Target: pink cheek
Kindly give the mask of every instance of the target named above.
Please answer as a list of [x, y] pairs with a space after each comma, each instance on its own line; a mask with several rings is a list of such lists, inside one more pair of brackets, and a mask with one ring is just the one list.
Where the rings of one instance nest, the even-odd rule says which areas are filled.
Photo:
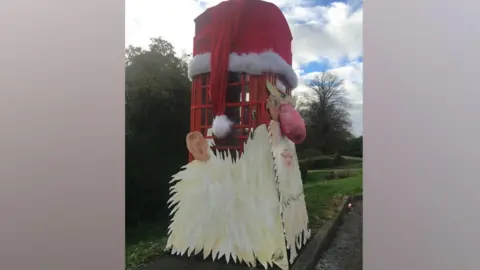
[[293, 106], [284, 104], [280, 106], [279, 119], [281, 129], [284, 135], [289, 139], [296, 144], [300, 144], [305, 140], [306, 134], [306, 129], [304, 121], [298, 112], [294, 108]]

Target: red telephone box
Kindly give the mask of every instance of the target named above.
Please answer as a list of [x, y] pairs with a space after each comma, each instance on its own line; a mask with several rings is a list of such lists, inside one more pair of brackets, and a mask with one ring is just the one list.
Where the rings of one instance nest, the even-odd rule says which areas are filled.
[[[278, 7], [271, 3], [255, 0], [230, 0], [208, 9], [195, 19], [196, 26], [194, 42], [194, 54], [189, 66], [189, 74], [192, 80], [191, 119], [190, 131], [200, 131], [206, 138], [215, 139], [214, 149], [221, 151], [230, 150], [233, 157], [236, 151], [242, 153], [243, 146], [251, 131], [259, 125], [268, 123], [270, 119], [265, 105], [268, 97], [268, 92], [265, 86], [266, 80], [270, 80], [275, 85], [278, 79], [284, 87], [284, 93], [290, 96], [292, 87], [296, 87], [297, 77], [291, 66], [292, 57], [291, 48], [292, 36], [287, 21]], [[225, 115], [232, 123], [231, 130], [226, 137], [213, 136], [207, 132], [213, 125], [213, 118], [219, 114]], [[223, 84], [212, 84], [211, 77], [224, 82]], [[214, 107], [220, 102], [224, 103], [220, 112]], [[219, 92], [224, 92], [221, 98], [211, 98]], [[223, 39], [222, 46], [216, 46], [216, 42]]]
[[[183, 167], [172, 179], [170, 204], [172, 219], [167, 247], [173, 254], [190, 256], [203, 251], [204, 258], [211, 256], [214, 261], [223, 258], [253, 266], [259, 262], [265, 267], [274, 264], [284, 270], [288, 269], [310, 236], [301, 175], [295, 153], [295, 144], [302, 141], [306, 134], [304, 121], [295, 109], [293, 100], [288, 97], [297, 85], [297, 76], [292, 67], [291, 34], [287, 21], [279, 8], [271, 3], [258, 0], [228, 0], [208, 9], [195, 20], [196, 25], [193, 57], [189, 63], [188, 72], [192, 80], [191, 131], [186, 137], [187, 148], [196, 159]], [[227, 150], [228, 155], [217, 155]], [[214, 142], [211, 150], [208, 144]]]

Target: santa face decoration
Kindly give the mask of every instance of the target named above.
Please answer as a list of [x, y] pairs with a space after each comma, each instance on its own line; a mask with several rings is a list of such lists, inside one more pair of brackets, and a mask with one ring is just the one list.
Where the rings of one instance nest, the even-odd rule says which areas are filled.
[[303, 120], [295, 109], [295, 104], [293, 99], [277, 80], [274, 86], [275, 76], [264, 77], [258, 76], [253, 81], [252, 86], [262, 80], [267, 83], [257, 89], [250, 88], [250, 93], [255, 96], [255, 90], [265, 96], [265, 108], [271, 119], [265, 124], [253, 125], [250, 133], [243, 148], [243, 154], [228, 152], [214, 152], [215, 142], [211, 128], [207, 133], [206, 139], [198, 130], [187, 134], [187, 147], [194, 159], [180, 173], [174, 175], [171, 200], [172, 220], [167, 248], [174, 254], [189, 256], [202, 253], [204, 257], [212, 256], [215, 261], [223, 257], [229, 262], [244, 262], [251, 266], [261, 263], [266, 268], [274, 264], [284, 270], [288, 270], [300, 251], [305, 245], [310, 236], [303, 187], [294, 143], [300, 143], [305, 137], [305, 125]]
[[[192, 159], [182, 170], [173, 176], [169, 204], [172, 218], [169, 230], [167, 248], [172, 254], [184, 256], [201, 255], [230, 263], [245, 263], [251, 266], [261, 264], [265, 269], [276, 265], [283, 270], [288, 270], [309, 238], [308, 220], [302, 183], [295, 146], [306, 138], [305, 123], [296, 109], [289, 90], [297, 85], [297, 76], [292, 67], [291, 41], [292, 37], [288, 24], [280, 9], [271, 3], [258, 0], [228, 0], [208, 9], [195, 20], [196, 28], [193, 57], [189, 64], [189, 74], [193, 82], [192, 92], [191, 133], [187, 134], [186, 143]], [[241, 141], [240, 145], [222, 145], [232, 137]]]

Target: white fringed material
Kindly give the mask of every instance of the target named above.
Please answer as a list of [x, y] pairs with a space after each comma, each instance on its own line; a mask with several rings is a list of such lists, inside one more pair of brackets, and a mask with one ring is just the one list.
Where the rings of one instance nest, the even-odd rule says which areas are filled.
[[[281, 135], [280, 127], [278, 122], [272, 120], [269, 125], [269, 129], [271, 144], [271, 148], [273, 156], [278, 190], [279, 191], [286, 245], [290, 255], [289, 258], [291, 264], [298, 255], [299, 250], [304, 247], [311, 235], [308, 225], [308, 217], [299, 166], [294, 143]], [[290, 165], [287, 164], [282, 154], [286, 149], [294, 155]]]
[[169, 227], [169, 233], [167, 248], [174, 254], [190, 256], [194, 254], [203, 254], [204, 258], [211, 255], [214, 261], [224, 257], [226, 261], [243, 262], [254, 267], [257, 259], [265, 269], [270, 268], [274, 264], [283, 270], [289, 270], [287, 253], [281, 217], [279, 211], [280, 207], [274, 179], [273, 159], [269, 143], [269, 134], [266, 126], [262, 125], [255, 129], [255, 136], [244, 144], [244, 153], [240, 159], [233, 163], [227, 151], [225, 155], [215, 155], [209, 148], [210, 158], [207, 162], [194, 161], [185, 166], [183, 170], [173, 176], [169, 202], [172, 222]]
[[233, 123], [232, 122], [226, 115], [219, 115], [214, 118], [212, 128], [213, 133], [216, 137], [221, 139], [227, 136], [229, 133], [231, 129]]
[[[169, 227], [169, 236], [166, 248], [174, 254], [191, 256], [203, 253], [204, 258], [212, 255], [213, 261], [223, 257], [228, 261], [243, 262], [254, 267], [257, 259], [266, 268], [274, 264], [283, 270], [289, 270], [288, 258], [292, 263], [310, 236], [305, 201], [299, 168], [294, 144], [281, 136], [279, 124], [273, 120], [267, 129], [266, 125], [261, 125], [255, 129], [255, 136], [244, 144], [244, 155], [234, 163], [227, 151], [225, 155], [216, 155], [209, 148], [210, 158], [207, 162], [192, 161], [173, 177], [170, 191], [171, 197], [168, 202], [171, 213], [172, 221]], [[290, 165], [286, 164], [281, 154], [288, 148], [294, 155]]]
[[[245, 54], [231, 53], [230, 56], [228, 69], [232, 72], [244, 72], [251, 75], [260, 75], [269, 72], [278, 74], [284, 76], [288, 84], [293, 88], [297, 87], [298, 83], [298, 78], [293, 68], [278, 54], [272, 51], [267, 51], [260, 53], [251, 53]], [[211, 61], [210, 63], [211, 53], [205, 53], [194, 56], [190, 61], [188, 68], [188, 74], [190, 79], [197, 75], [211, 72]]]

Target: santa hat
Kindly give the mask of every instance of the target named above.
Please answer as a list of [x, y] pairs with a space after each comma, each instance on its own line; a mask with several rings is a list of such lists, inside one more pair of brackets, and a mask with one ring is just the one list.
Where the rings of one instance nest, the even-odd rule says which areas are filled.
[[282, 76], [291, 87], [295, 88], [298, 82], [296, 74], [292, 68], [292, 58], [291, 45], [292, 37], [290, 29], [284, 15], [278, 7], [271, 3], [258, 0], [228, 0], [208, 9], [195, 19], [196, 27], [194, 41], [193, 57], [190, 62], [188, 69], [189, 77], [192, 78], [198, 75], [210, 72], [210, 80], [209, 95], [215, 116], [212, 127], [215, 137], [224, 138], [230, 131], [232, 123], [224, 114], [228, 81], [228, 72], [242, 72], [253, 75], [260, 75], [264, 73], [274, 73]]

